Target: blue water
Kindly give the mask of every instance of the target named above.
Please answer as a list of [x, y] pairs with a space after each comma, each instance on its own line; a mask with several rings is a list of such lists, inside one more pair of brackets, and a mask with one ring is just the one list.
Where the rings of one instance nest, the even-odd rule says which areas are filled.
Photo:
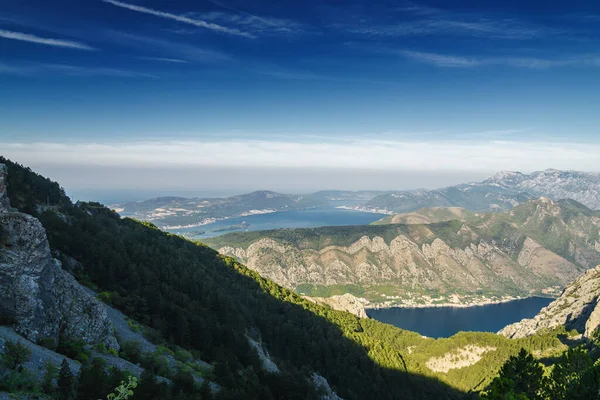
[[368, 316], [379, 321], [393, 325], [403, 329], [417, 332], [425, 336], [434, 338], [449, 337], [461, 331], [497, 332], [505, 326], [519, 321], [524, 318], [532, 318], [544, 307], [555, 299], [531, 297], [504, 303], [463, 308], [444, 307], [416, 308], [394, 308], [374, 310], [368, 310]]
[[[333, 207], [323, 207], [311, 209], [288, 211], [234, 218], [218, 221], [214, 223], [198, 227], [175, 230], [170, 231], [181, 234], [182, 233], [198, 231], [205, 231], [205, 233], [195, 238], [204, 238], [213, 237], [225, 234], [230, 232], [214, 232], [215, 229], [223, 228], [234, 225], [240, 224], [244, 221], [251, 225], [242, 231], [249, 231], [264, 230], [284, 228], [310, 228], [324, 226], [366, 225], [384, 217], [386, 215], [349, 210], [340, 209]], [[243, 230], [234, 230], [238, 232]]]

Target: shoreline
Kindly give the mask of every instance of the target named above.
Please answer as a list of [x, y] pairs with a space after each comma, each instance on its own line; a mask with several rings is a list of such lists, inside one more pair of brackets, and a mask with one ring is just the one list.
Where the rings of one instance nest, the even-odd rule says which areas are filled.
[[365, 305], [365, 309], [368, 313], [369, 310], [377, 310], [397, 308], [408, 309], [433, 308], [465, 308], [486, 306], [487, 305], [502, 304], [530, 298], [535, 298], [558, 299], [555, 297], [544, 295], [532, 295], [528, 296], [491, 300], [464, 304], [458, 303], [448, 303], [426, 304], [418, 304], [410, 305], [402, 304], [385, 306], [387, 305], [380, 306], [376, 304], [372, 303]]

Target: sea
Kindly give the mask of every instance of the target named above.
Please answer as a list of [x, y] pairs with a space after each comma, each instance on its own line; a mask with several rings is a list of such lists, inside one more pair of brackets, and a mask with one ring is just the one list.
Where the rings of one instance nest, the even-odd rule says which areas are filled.
[[551, 303], [555, 299], [542, 297], [530, 297], [503, 303], [460, 308], [454, 307], [399, 308], [373, 309], [367, 311], [367, 315], [376, 320], [404, 329], [417, 332], [424, 336], [435, 338], [448, 338], [461, 331], [496, 332], [508, 325], [517, 322], [525, 318], [532, 318], [544, 307]]
[[[340, 204], [331, 206], [299, 210], [278, 212], [240, 217], [217, 221], [213, 223], [197, 227], [173, 230], [170, 232], [181, 234], [192, 234], [195, 239], [214, 237], [235, 231], [236, 232], [266, 230], [285, 228], [310, 228], [328, 226], [367, 225], [386, 216], [384, 214], [380, 214], [337, 208]], [[248, 227], [241, 229], [234, 229], [234, 228], [243, 224]], [[229, 227], [233, 228], [223, 231]]]

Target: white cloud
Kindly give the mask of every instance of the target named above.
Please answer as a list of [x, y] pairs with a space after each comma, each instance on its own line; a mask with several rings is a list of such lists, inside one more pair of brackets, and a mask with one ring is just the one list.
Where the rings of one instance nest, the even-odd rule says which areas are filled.
[[548, 168], [590, 170], [597, 170], [600, 163], [600, 144], [553, 142], [482, 141], [425, 142], [361, 140], [311, 143], [301, 142], [236, 140], [226, 141], [185, 141], [104, 143], [0, 143], [4, 155], [22, 163], [121, 166], [142, 167], [178, 166], [201, 167], [215, 167], [322, 168], [368, 170], [434, 171], [442, 172], [450, 170], [475, 171], [517, 170], [530, 171]]
[[441, 67], [447, 67], [460, 68], [486, 66], [503, 66], [515, 68], [538, 69], [543, 69], [572, 66], [575, 67], [595, 67], [600, 66], [600, 56], [590, 55], [577, 55], [553, 59], [549, 58], [523, 57], [469, 57], [454, 55], [406, 50], [384, 50], [388, 53], [395, 54], [423, 63]]
[[481, 61], [476, 59], [459, 56], [448, 55], [433, 53], [413, 51], [405, 50], [397, 52], [406, 57], [417, 61], [442, 67], [472, 67], [481, 65]]
[[159, 17], [173, 20], [195, 26], [212, 30], [218, 32], [251, 38], [254, 38], [254, 35], [244, 32], [234, 28], [229, 28], [221, 25], [187, 17], [161, 11], [114, 0], [101, 0], [107, 3], [123, 8], [142, 13], [153, 15]]
[[82, 43], [72, 41], [46, 38], [39, 37], [31, 34], [24, 33], [4, 30], [0, 30], [0, 37], [8, 39], [23, 41], [40, 44], [51, 46], [69, 48], [77, 49], [82, 50], [95, 50], [89, 46]]
[[304, 33], [304, 26], [294, 21], [288, 19], [271, 17], [264, 17], [245, 12], [241, 10], [228, 8], [233, 12], [212, 12], [200, 14], [191, 12], [190, 16], [217, 23], [237, 26], [246, 31], [250, 31], [258, 35], [266, 35], [270, 34], [285, 35], [292, 35]]
[[187, 63], [187, 61], [179, 59], [170, 58], [158, 57], [149, 57], [141, 56], [136, 58], [152, 61], [157, 61], [171, 63], [175, 63], [182, 64]]

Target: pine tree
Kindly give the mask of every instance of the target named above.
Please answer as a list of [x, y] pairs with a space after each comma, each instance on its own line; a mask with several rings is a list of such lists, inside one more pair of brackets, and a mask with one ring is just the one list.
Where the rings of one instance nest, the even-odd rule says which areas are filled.
[[501, 399], [518, 399], [539, 400], [543, 399], [542, 391], [546, 383], [542, 366], [524, 349], [521, 350], [517, 356], [511, 356], [508, 361], [504, 364], [500, 371], [499, 377], [495, 378], [490, 387], [487, 394], [482, 397], [490, 400]]
[[75, 380], [72, 372], [66, 359], [66, 358], [62, 361], [59, 373], [57, 384], [57, 392], [59, 400], [73, 400], [75, 397]]

